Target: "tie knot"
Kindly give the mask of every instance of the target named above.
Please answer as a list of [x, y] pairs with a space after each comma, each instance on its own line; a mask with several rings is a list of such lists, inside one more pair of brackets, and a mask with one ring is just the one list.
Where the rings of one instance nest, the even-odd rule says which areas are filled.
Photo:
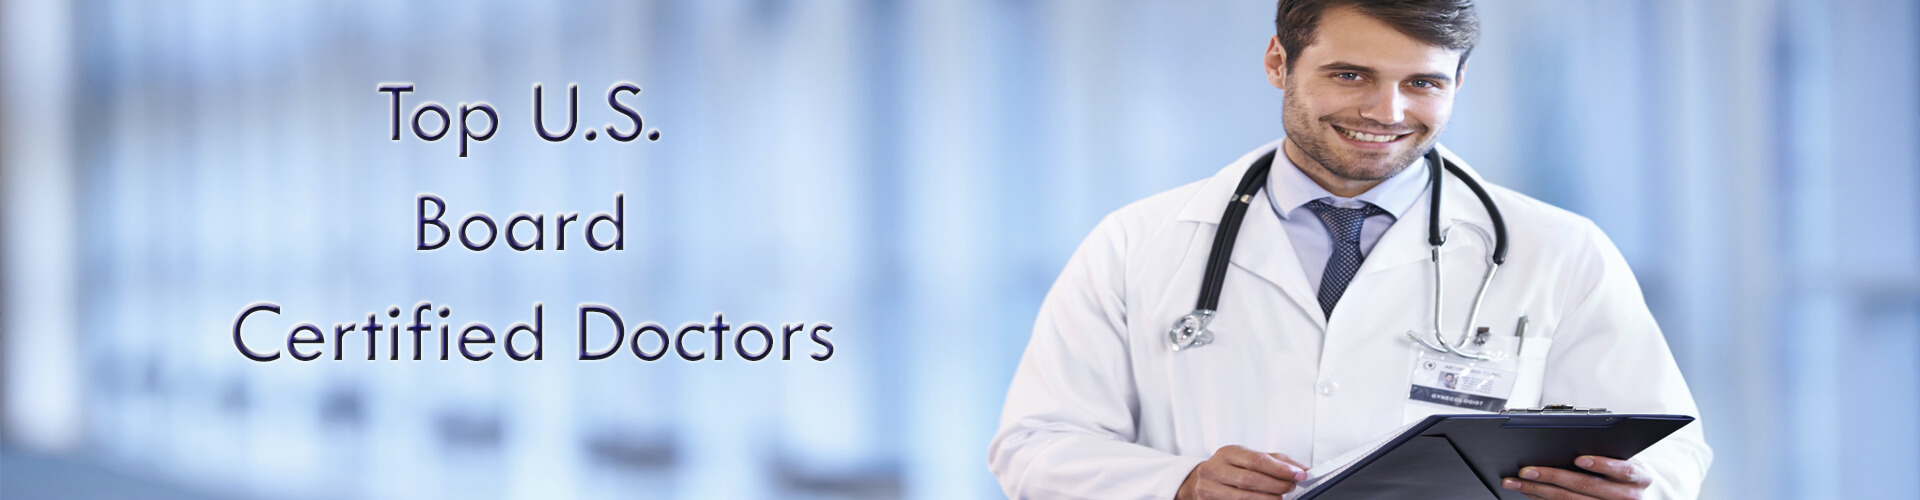
[[1361, 208], [1344, 208], [1336, 207], [1319, 200], [1313, 200], [1306, 204], [1326, 225], [1337, 241], [1347, 243], [1358, 243], [1362, 227], [1365, 219], [1372, 216], [1385, 214], [1384, 210], [1371, 204], [1367, 204]]

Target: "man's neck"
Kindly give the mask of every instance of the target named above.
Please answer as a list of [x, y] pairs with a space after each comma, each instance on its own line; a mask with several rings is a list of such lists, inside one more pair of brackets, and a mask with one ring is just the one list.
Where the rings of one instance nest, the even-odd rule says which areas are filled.
[[1354, 198], [1366, 192], [1385, 180], [1351, 180], [1337, 176], [1299, 149], [1289, 137], [1284, 142], [1282, 149], [1292, 164], [1320, 186], [1336, 196], [1343, 198]]

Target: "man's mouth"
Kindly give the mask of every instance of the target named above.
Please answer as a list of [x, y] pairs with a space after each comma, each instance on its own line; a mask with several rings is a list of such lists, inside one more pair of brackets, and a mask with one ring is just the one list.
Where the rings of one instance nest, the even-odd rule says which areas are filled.
[[1388, 143], [1396, 141], [1411, 134], [1379, 134], [1362, 132], [1351, 130], [1337, 126], [1333, 127], [1344, 137], [1353, 141], [1369, 143]]

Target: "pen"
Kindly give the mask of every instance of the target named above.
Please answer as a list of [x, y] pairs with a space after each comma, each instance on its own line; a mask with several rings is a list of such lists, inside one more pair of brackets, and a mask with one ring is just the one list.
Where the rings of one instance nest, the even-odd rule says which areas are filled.
[[1517, 324], [1515, 336], [1519, 338], [1516, 348], [1516, 355], [1524, 351], [1525, 333], [1529, 320], [1527, 315], [1523, 314], [1519, 319]]

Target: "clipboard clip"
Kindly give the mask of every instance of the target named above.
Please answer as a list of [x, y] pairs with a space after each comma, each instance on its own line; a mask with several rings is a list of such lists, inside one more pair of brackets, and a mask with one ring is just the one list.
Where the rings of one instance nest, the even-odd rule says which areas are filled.
[[1581, 408], [1569, 405], [1555, 404], [1536, 408], [1508, 409], [1502, 410], [1499, 414], [1506, 415], [1587, 415], [1612, 414], [1605, 408]]

